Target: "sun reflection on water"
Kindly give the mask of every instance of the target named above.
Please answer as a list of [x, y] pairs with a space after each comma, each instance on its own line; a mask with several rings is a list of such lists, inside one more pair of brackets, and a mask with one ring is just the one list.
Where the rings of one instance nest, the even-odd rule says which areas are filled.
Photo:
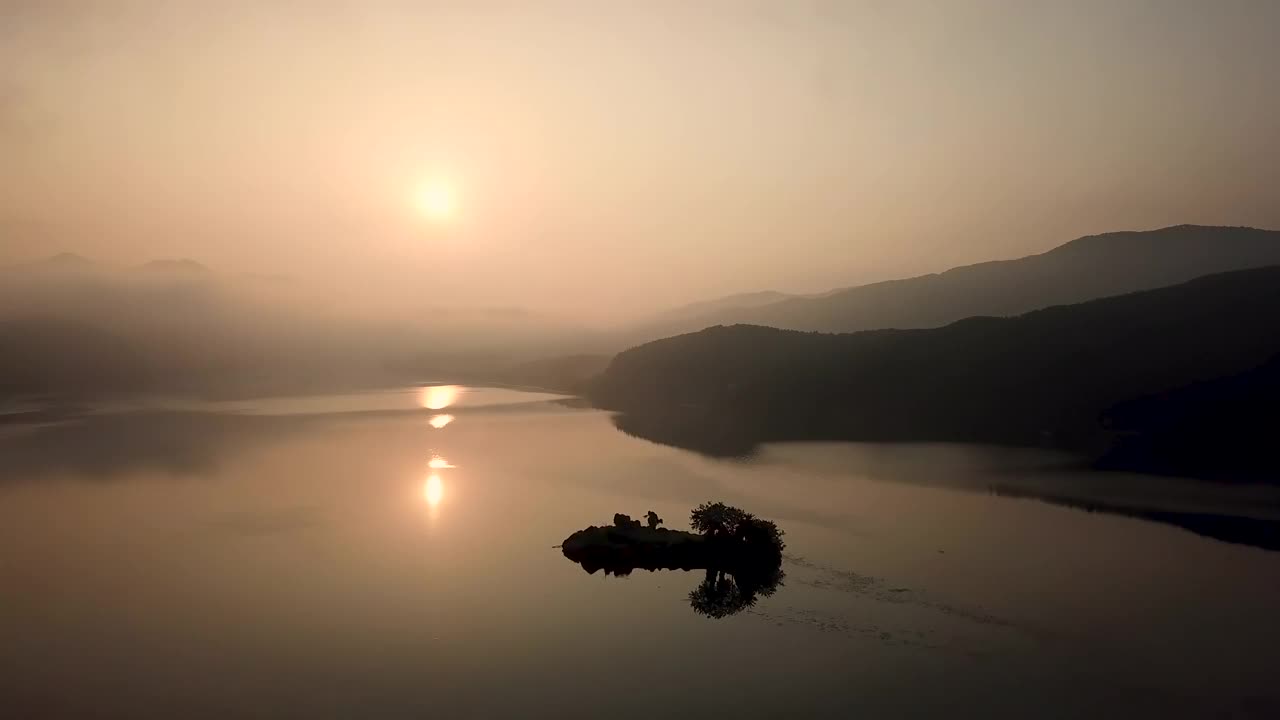
[[[422, 489], [422, 495], [430, 510], [431, 517], [434, 519], [445, 494], [445, 485], [440, 472], [456, 467], [442, 456], [433, 453], [428, 462], [429, 473]], [[420, 401], [422, 407], [432, 410], [440, 410], [451, 406], [457, 402], [464, 390], [460, 385], [434, 385], [420, 388]], [[439, 430], [450, 424], [455, 419], [452, 414], [440, 413], [430, 417], [429, 423], [432, 428]]]
[[434, 509], [440, 505], [444, 495], [444, 483], [438, 474], [432, 473], [428, 477], [424, 486], [423, 491], [424, 498], [429, 506]]
[[420, 403], [424, 408], [432, 410], [440, 410], [455, 404], [464, 389], [458, 385], [438, 385], [421, 388]]

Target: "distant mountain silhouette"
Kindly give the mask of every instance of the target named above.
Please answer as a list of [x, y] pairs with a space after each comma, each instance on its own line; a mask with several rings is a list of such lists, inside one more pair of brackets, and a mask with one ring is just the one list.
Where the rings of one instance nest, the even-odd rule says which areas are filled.
[[563, 351], [579, 352], [580, 328], [518, 308], [416, 307], [389, 316], [379, 312], [341, 307], [324, 290], [275, 279], [217, 272], [191, 259], [160, 260], [125, 268], [96, 264], [70, 253], [42, 261], [0, 268], [0, 399], [35, 395], [83, 401], [91, 395], [141, 391], [216, 395], [291, 392], [408, 384], [427, 378], [447, 377], [457, 382], [492, 382], [566, 388], [601, 371], [609, 358], [572, 357], [521, 365]]
[[[871, 331], [834, 335], [749, 326], [718, 327], [649, 343], [619, 354], [592, 387], [590, 396], [600, 406], [623, 411], [618, 427], [634, 434], [715, 454], [738, 454], [766, 440], [940, 440], [1052, 445], [1101, 454], [1126, 431], [1131, 435], [1167, 429], [1147, 419], [1130, 429], [1106, 427], [1114, 407], [1119, 417], [1151, 418], [1152, 413], [1126, 412], [1124, 403], [1202, 382], [1250, 373], [1280, 354], [1280, 266], [1212, 275], [1174, 286], [1035, 311], [1013, 318], [973, 317], [937, 329]], [[1230, 403], [1214, 406], [1234, 416], [1233, 428], [1277, 427], [1265, 394], [1234, 392]], [[1154, 447], [1147, 453], [1114, 458], [1118, 466], [1178, 473], [1198, 471]], [[1203, 445], [1201, 455], [1212, 460], [1235, 445]], [[1196, 410], [1178, 428], [1204, 426]], [[1183, 439], [1218, 444], [1223, 437], [1194, 437]], [[1258, 369], [1260, 384], [1273, 375]], [[1279, 465], [1258, 451], [1274, 471]]]
[[667, 309], [610, 334], [603, 349], [615, 351], [647, 341], [691, 331], [722, 323], [722, 318], [732, 318], [749, 313], [753, 310], [801, 297], [797, 295], [768, 290], [740, 293], [696, 302]]
[[138, 267], [139, 270], [147, 272], [189, 275], [194, 276], [209, 275], [213, 272], [204, 265], [191, 259], [182, 258], [178, 259], [161, 259], [148, 262]]
[[656, 316], [656, 322], [700, 319], [714, 313], [728, 311], [735, 311], [759, 307], [784, 301], [800, 296], [769, 290], [741, 293], [683, 305], [663, 311]]
[[509, 384], [572, 393], [579, 393], [585, 391], [590, 380], [597, 376], [605, 370], [612, 359], [609, 355], [580, 354], [576, 355], [551, 357], [525, 362], [493, 374], [493, 381]]
[[97, 263], [81, 255], [70, 252], [63, 252], [38, 260], [8, 265], [0, 265], [0, 283], [11, 283], [16, 279], [27, 277], [40, 278], [46, 281], [55, 280], [62, 276], [69, 278], [82, 278], [99, 273], [103, 269]]
[[64, 252], [50, 257], [31, 266], [38, 269], [58, 271], [82, 271], [92, 269], [96, 267], [92, 261], [80, 255], [68, 252]]
[[679, 315], [664, 315], [631, 331], [627, 337], [631, 344], [717, 325], [749, 324], [788, 329], [828, 332], [850, 332], [869, 329], [937, 327], [972, 316], [1012, 316], [1038, 309], [1166, 286], [1214, 273], [1280, 264], [1280, 232], [1247, 228], [1182, 225], [1152, 231], [1111, 233], [1079, 238], [1047, 252], [1019, 259], [988, 262], [955, 268], [945, 272], [842, 289], [815, 296], [794, 296], [768, 303], [734, 303], [731, 298], [708, 303], [704, 313], [696, 303]]
[[68, 392], [92, 391], [103, 387], [120, 388], [139, 388], [148, 369], [135, 346], [123, 339], [83, 322], [49, 317], [28, 317], [0, 321], [0, 397], [23, 392], [42, 391], [55, 388]]

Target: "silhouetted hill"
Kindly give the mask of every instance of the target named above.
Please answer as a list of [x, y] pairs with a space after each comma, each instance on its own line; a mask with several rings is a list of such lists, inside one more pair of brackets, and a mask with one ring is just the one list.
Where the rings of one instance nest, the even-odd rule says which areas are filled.
[[1118, 434], [1116, 443], [1101, 460], [1101, 466], [1119, 468], [1142, 468], [1151, 472], [1182, 473], [1211, 478], [1244, 478], [1261, 481], [1276, 480], [1277, 434], [1280, 430], [1280, 419], [1275, 416], [1276, 408], [1280, 408], [1280, 355], [1263, 365], [1239, 374], [1193, 384], [1121, 403], [1103, 416], [1104, 425]]
[[628, 337], [638, 342], [715, 325], [750, 324], [789, 329], [829, 332], [850, 332], [869, 329], [937, 327], [972, 316], [1012, 316], [1042, 308], [1170, 285], [1208, 274], [1280, 264], [1280, 232], [1245, 228], [1185, 225], [1144, 232], [1121, 232], [1083, 237], [1039, 255], [954, 268], [942, 273], [853, 287], [813, 297], [793, 297], [760, 306], [736, 305], [656, 321], [637, 328]]
[[718, 323], [717, 318], [729, 317], [758, 308], [775, 304], [800, 296], [769, 290], [735, 294], [687, 304], [661, 311], [639, 322], [627, 326], [623, 329], [612, 333], [605, 347], [609, 350], [614, 351], [643, 342], [703, 328]]
[[[432, 378], [564, 387], [601, 371], [605, 360], [569, 357], [516, 368], [519, 363], [583, 349], [572, 343], [582, 337], [577, 327], [518, 308], [421, 306], [398, 309], [353, 308], [322, 288], [216, 272], [193, 260], [162, 260], [127, 268], [95, 265], [75, 255], [63, 255], [44, 261], [0, 268], [0, 382], [0, 398], [36, 395], [84, 400], [91, 395], [145, 391], [209, 395], [269, 393], [380, 386]], [[127, 353], [129, 362], [115, 362]]]
[[46, 317], [28, 317], [0, 321], [0, 396], [53, 389], [73, 393], [93, 392], [103, 387], [136, 389], [144, 382], [147, 369], [137, 349], [125, 340], [82, 322]]
[[[601, 406], [624, 411], [618, 427], [647, 438], [721, 454], [736, 454], [764, 440], [946, 440], [1055, 445], [1098, 452], [1112, 436], [1099, 422], [1105, 412], [1128, 400], [1169, 391], [1197, 382], [1238, 375], [1262, 366], [1280, 352], [1280, 266], [1212, 275], [1179, 285], [1032, 312], [1015, 318], [974, 317], [936, 329], [871, 331], [832, 335], [749, 326], [717, 327], [640, 346], [619, 354], [592, 387], [592, 399]], [[1247, 427], [1251, 416], [1275, 426], [1245, 394], [1233, 410]]]

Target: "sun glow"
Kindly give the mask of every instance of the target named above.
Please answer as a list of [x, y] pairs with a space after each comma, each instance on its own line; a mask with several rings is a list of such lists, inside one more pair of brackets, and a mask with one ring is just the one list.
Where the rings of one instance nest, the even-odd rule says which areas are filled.
[[418, 189], [415, 200], [418, 210], [429, 220], [436, 223], [445, 223], [449, 221], [455, 216], [457, 209], [457, 197], [453, 185], [443, 180], [437, 179], [424, 184]]
[[429, 424], [436, 429], [442, 429], [454, 421], [454, 416], [450, 414], [436, 414], [429, 420]]

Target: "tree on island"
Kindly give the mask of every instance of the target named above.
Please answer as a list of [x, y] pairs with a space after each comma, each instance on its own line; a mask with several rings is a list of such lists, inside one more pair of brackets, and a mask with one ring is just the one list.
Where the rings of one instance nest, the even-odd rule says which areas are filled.
[[696, 531], [710, 538], [717, 539], [736, 539], [754, 547], [772, 547], [779, 555], [786, 545], [782, 539], [783, 533], [774, 522], [758, 518], [753, 514], [720, 502], [701, 504], [691, 512], [690, 525]]
[[694, 530], [702, 534], [713, 538], [732, 535], [732, 531], [746, 513], [740, 509], [728, 506], [721, 502], [711, 503], [703, 502], [691, 512], [690, 525]]

